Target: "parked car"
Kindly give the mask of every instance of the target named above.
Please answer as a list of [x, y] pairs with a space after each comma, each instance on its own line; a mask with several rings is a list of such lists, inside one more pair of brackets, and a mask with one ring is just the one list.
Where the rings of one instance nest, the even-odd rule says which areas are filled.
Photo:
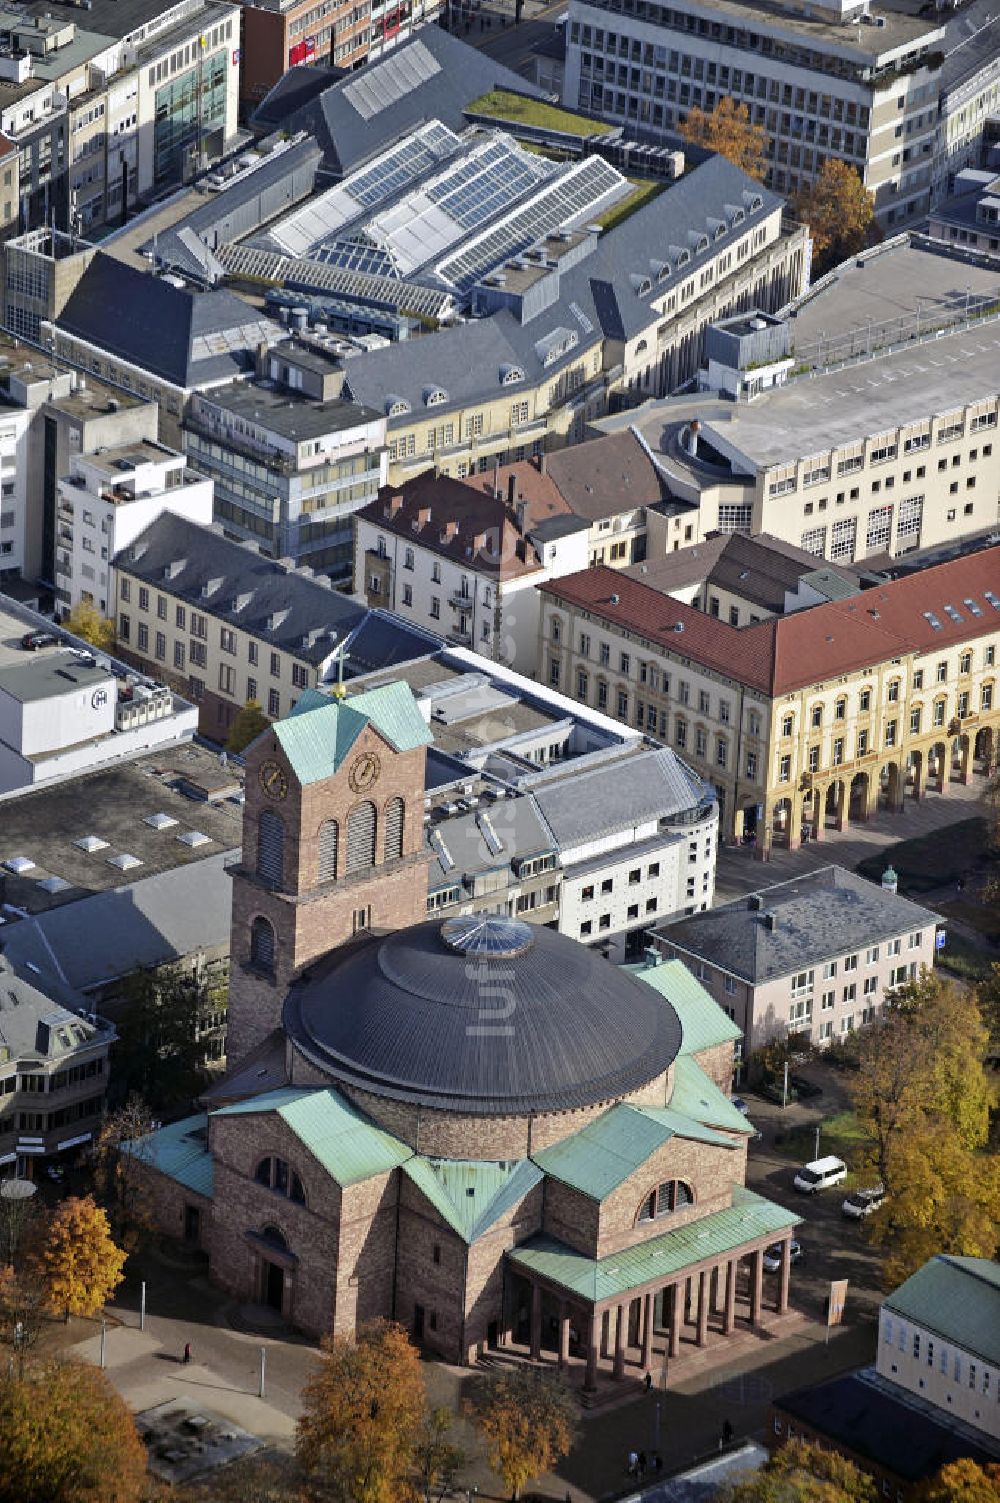
[[802, 1167], [796, 1174], [794, 1180], [794, 1187], [802, 1193], [810, 1194], [843, 1182], [846, 1177], [847, 1169], [844, 1161], [831, 1155], [813, 1161]]
[[793, 1086], [799, 1097], [805, 1099], [810, 1099], [822, 1094], [822, 1087], [796, 1073], [789, 1076], [789, 1086]]
[[[782, 1265], [782, 1246], [779, 1242], [768, 1247], [764, 1252], [762, 1261], [764, 1270], [771, 1273], [779, 1271]], [[793, 1237], [790, 1244], [790, 1262], [794, 1264], [800, 1262], [803, 1256], [803, 1250], [799, 1241]]]
[[21, 647], [28, 651], [34, 651], [47, 646], [58, 645], [59, 638], [54, 633], [42, 630], [36, 630], [25, 633], [21, 640]]
[[732, 1098], [732, 1104], [741, 1115], [748, 1117], [751, 1109], [749, 1103], [741, 1097], [736, 1096]]
[[844, 1216], [854, 1219], [861, 1219], [865, 1218], [880, 1208], [885, 1201], [885, 1190], [881, 1184], [868, 1188], [856, 1190], [846, 1197], [842, 1204], [842, 1212]]

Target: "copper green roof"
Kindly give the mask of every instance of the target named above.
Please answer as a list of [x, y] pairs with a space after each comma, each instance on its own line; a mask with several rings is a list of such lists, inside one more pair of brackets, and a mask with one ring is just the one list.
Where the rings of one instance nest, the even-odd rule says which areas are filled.
[[1000, 1366], [1000, 1264], [989, 1259], [941, 1254], [932, 1258], [884, 1300], [884, 1308], [917, 1324], [994, 1366]]
[[408, 685], [400, 680], [344, 699], [328, 698], [317, 704], [315, 695], [310, 695], [305, 708], [274, 724], [273, 730], [299, 782], [305, 784], [320, 781], [333, 775], [343, 764], [366, 725], [370, 723], [396, 751], [404, 752], [432, 742], [432, 737]]
[[210, 1199], [214, 1194], [214, 1165], [207, 1143], [207, 1114], [201, 1113], [168, 1125], [142, 1138], [122, 1143], [122, 1151], [133, 1156], [189, 1189]]
[[656, 1280], [666, 1283], [692, 1265], [729, 1254], [749, 1243], [790, 1231], [800, 1220], [794, 1213], [740, 1186], [733, 1186], [733, 1205], [597, 1261], [549, 1236], [537, 1236], [506, 1254], [514, 1267], [521, 1267], [572, 1295], [597, 1303], [620, 1296]]
[[405, 1144], [374, 1124], [333, 1088], [309, 1088], [285, 1087], [220, 1109], [211, 1115], [220, 1117], [256, 1115], [273, 1112], [282, 1118], [311, 1154], [340, 1186], [348, 1186], [397, 1167], [412, 1155], [412, 1150]]
[[548, 1174], [595, 1200], [602, 1201], [647, 1161], [652, 1154], [673, 1136], [696, 1139], [728, 1148], [734, 1147], [732, 1140], [670, 1108], [654, 1108], [618, 1103], [578, 1132], [534, 1154], [534, 1161]]
[[469, 1244], [476, 1240], [543, 1179], [542, 1171], [527, 1159], [512, 1165], [479, 1161], [432, 1160], [416, 1155], [403, 1165], [403, 1170], [449, 1225]]
[[723, 1092], [690, 1055], [681, 1055], [675, 1063], [673, 1088], [670, 1105], [677, 1110], [712, 1127], [746, 1136], [752, 1136], [754, 1131], [752, 1126], [733, 1104], [730, 1098]]
[[690, 1054], [741, 1038], [741, 1031], [681, 961], [672, 958], [655, 965], [643, 964], [626, 967], [639, 980], [651, 986], [670, 1002], [679, 1016], [682, 1026], [681, 1053]]

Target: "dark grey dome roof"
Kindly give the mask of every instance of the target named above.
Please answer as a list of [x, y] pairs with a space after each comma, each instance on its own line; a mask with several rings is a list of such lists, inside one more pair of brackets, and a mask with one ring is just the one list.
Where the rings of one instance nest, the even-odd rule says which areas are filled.
[[677, 1056], [682, 1030], [674, 1009], [656, 991], [577, 942], [548, 929], [510, 920], [475, 919], [424, 923], [329, 956], [292, 987], [285, 1002], [284, 1025], [294, 1044], [330, 1077], [385, 1096], [444, 1109], [486, 1115], [519, 1114], [577, 1108], [626, 1095], [657, 1075]]

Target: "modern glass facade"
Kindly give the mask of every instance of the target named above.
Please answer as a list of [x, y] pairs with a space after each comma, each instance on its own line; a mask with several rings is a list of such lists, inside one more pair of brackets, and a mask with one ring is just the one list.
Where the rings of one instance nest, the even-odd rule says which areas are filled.
[[192, 148], [196, 151], [210, 134], [225, 128], [226, 116], [227, 51], [221, 51], [201, 61], [194, 67], [156, 91], [154, 123], [154, 181], [158, 184], [169, 180], [182, 181], [185, 175], [185, 154]]

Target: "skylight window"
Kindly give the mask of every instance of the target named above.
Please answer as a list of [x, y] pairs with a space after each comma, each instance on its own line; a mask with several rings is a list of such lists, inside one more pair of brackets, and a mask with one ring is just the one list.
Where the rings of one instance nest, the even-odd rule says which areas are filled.
[[942, 630], [942, 624], [934, 612], [926, 611], [922, 614], [934, 630]]
[[953, 622], [961, 623], [965, 620], [960, 612], [951, 604], [944, 605], [944, 611]]
[[992, 590], [986, 590], [984, 593], [985, 598], [994, 609], [1000, 611], [1000, 600]]
[[973, 616], [980, 617], [983, 615], [982, 607], [974, 600], [969, 598], [965, 598], [964, 603]]

